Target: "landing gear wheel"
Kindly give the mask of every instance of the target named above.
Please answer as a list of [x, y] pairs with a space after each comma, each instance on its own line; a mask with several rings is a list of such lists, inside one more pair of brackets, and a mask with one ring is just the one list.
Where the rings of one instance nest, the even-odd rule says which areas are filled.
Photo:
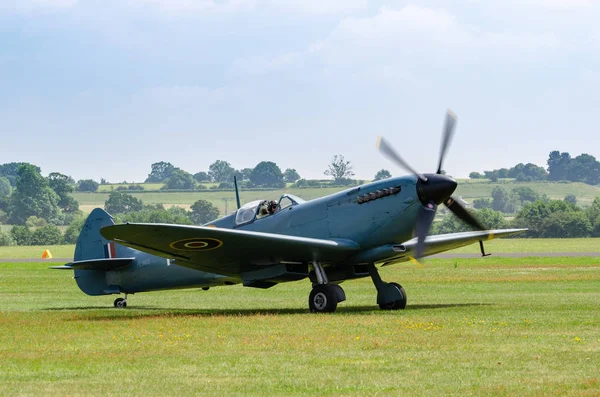
[[318, 313], [324, 313], [335, 312], [337, 306], [338, 300], [336, 291], [327, 284], [319, 284], [313, 288], [309, 296], [309, 307], [311, 312]]
[[127, 304], [126, 300], [123, 298], [116, 298], [114, 302], [114, 307], [117, 308], [126, 308]]
[[390, 302], [383, 304], [379, 304], [380, 309], [383, 310], [396, 310], [405, 309], [407, 302], [407, 297], [406, 293], [404, 289], [400, 284], [393, 282], [390, 283], [390, 285], [392, 285], [397, 288], [400, 292], [402, 296], [402, 299]]

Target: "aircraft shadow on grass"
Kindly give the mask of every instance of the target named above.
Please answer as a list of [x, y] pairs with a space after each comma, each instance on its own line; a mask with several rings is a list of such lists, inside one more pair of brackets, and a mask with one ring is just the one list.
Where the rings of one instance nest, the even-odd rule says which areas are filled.
[[[71, 313], [93, 311], [100, 311], [104, 312], [109, 311], [115, 315], [102, 315], [83, 318], [75, 318], [67, 320], [69, 321], [77, 321], [81, 320], [98, 321], [115, 320], [115, 321], [135, 319], [160, 316], [177, 317], [204, 317], [237, 316], [248, 317], [260, 315], [279, 315], [302, 314], [310, 314], [309, 310], [298, 308], [284, 308], [276, 309], [272, 308], [262, 309], [193, 309], [167, 308], [147, 306], [137, 306], [135, 309], [127, 311], [116, 311], [100, 307], [89, 307], [79, 307], [47, 308], [42, 310], [46, 311], [67, 312]], [[446, 304], [426, 304], [407, 306], [405, 310], [423, 310], [466, 307], [483, 306], [489, 306], [492, 304], [484, 303], [450, 303]], [[350, 307], [340, 307], [339, 314], [342, 315], [350, 313], [382, 313], [374, 306], [352, 306]]]

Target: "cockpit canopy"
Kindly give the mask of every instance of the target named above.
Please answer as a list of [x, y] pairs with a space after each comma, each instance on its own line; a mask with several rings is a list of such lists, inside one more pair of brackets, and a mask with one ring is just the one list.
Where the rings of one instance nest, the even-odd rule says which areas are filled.
[[[235, 223], [237, 226], [253, 222], [254, 220], [261, 219], [272, 214], [265, 212], [268, 204], [268, 200], [255, 200], [244, 205], [236, 211]], [[280, 199], [274, 213], [272, 215], [275, 215], [282, 210], [295, 205], [305, 202], [306, 201], [294, 195], [288, 194], [283, 194]]]

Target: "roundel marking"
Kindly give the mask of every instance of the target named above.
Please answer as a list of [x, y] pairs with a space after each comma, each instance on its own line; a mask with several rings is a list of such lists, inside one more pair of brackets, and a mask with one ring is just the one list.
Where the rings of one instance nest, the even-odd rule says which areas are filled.
[[223, 244], [222, 241], [212, 238], [189, 238], [172, 242], [169, 246], [174, 249], [180, 251], [205, 251], [212, 250], [218, 248]]

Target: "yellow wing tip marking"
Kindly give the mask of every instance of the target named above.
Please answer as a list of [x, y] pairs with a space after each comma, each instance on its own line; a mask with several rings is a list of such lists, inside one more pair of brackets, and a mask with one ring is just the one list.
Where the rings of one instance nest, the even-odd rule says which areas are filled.
[[412, 256], [409, 256], [409, 260], [420, 268], [423, 269], [424, 267], [419, 261]]
[[447, 109], [447, 113], [449, 117], [454, 118], [452, 119], [457, 120], [457, 116], [456, 115], [451, 109]]
[[380, 148], [382, 139], [383, 139], [382, 136], [378, 136], [376, 143], [376, 148], [378, 149]]

